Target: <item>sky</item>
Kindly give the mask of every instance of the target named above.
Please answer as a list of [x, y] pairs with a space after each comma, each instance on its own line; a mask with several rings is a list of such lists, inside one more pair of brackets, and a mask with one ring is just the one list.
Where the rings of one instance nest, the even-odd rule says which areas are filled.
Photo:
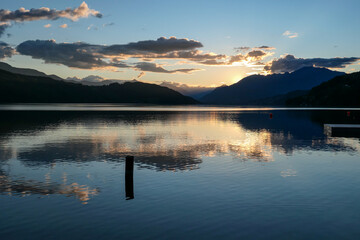
[[232, 84], [251, 74], [265, 74], [291, 72], [305, 66], [325, 67], [336, 70], [350, 72], [360, 71], [360, 13], [360, 1], [356, 0], [268, 1], [234, 1], [226, 0], [190, 1], [130, 0], [126, 1], [114, 0], [89, 0], [83, 1], [71, 0], [55, 1], [15, 0], [2, 2], [0, 9], [0, 60], [15, 67], [32, 68], [50, 74], [55, 74], [63, 78], [74, 77], [100, 76], [93, 79], [113, 79], [128, 80], [135, 79], [151, 83], [171, 82], [190, 85], [209, 86], [219, 86], [223, 84]]

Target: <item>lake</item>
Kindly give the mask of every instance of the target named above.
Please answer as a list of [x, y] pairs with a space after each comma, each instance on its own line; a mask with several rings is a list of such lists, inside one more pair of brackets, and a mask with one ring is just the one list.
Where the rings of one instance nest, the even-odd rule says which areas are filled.
[[[324, 130], [324, 124], [360, 124], [360, 109], [292, 109], [183, 106], [93, 105], [57, 104], [53, 105], [0, 105], [0, 239], [286, 239], [357, 239], [360, 235], [360, 136], [356, 134], [334, 136]], [[125, 178], [125, 156], [134, 156], [133, 178]]]

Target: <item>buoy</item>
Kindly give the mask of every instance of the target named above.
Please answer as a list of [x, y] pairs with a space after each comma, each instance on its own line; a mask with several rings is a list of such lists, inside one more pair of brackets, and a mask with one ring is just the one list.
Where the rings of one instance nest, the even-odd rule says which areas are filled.
[[349, 118], [351, 114], [350, 111], [347, 111], [347, 115]]
[[269, 115], [270, 119], [274, 118], [273, 117], [273, 114], [271, 112]]

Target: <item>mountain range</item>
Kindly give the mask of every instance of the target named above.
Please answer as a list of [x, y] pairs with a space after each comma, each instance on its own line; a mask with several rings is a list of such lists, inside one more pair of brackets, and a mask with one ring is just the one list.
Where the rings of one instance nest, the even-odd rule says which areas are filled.
[[48, 76], [32, 76], [9, 72], [10, 71], [0, 70], [0, 103], [139, 103], [162, 104], [196, 104], [198, 102], [190, 97], [185, 96], [171, 89], [153, 84], [138, 82], [127, 82], [122, 84], [114, 83], [102, 86], [87, 86], [82, 84], [56, 80]]
[[[49, 75], [33, 69], [13, 67], [0, 61], [0, 103], [141, 103], [164, 104], [195, 104], [199, 103], [229, 105], [278, 106], [294, 106], [298, 107], [325, 106], [329, 107], [360, 106], [360, 72], [348, 74], [323, 68], [305, 67], [291, 73], [264, 75], [251, 75], [230, 86], [224, 85], [214, 89], [210, 87], [193, 86], [174, 82], [163, 82], [159, 85], [146, 83], [134, 80], [105, 79], [99, 76], [89, 76], [82, 79], [74, 77], [74, 78], [63, 79], [55, 75]], [[200, 101], [184, 95], [192, 96]]]
[[338, 76], [311, 89], [307, 94], [289, 99], [286, 102], [288, 106], [303, 107], [360, 107], [360, 72], [356, 72], [354, 73]]
[[10, 72], [16, 74], [20, 74], [28, 76], [44, 77], [48, 77], [53, 79], [56, 80], [63, 80], [63, 79], [56, 75], [52, 74], [53, 75], [48, 75], [44, 73], [34, 69], [24, 68], [17, 68], [10, 65], [6, 63], [2, 62], [0, 62], [0, 70], [2, 70]]
[[224, 86], [217, 88], [213, 91], [200, 99], [201, 102], [209, 104], [242, 105], [268, 105], [269, 101], [272, 98], [276, 97], [281, 99], [280, 103], [284, 103], [288, 97], [291, 97], [291, 94], [285, 97], [288, 93], [296, 91], [298, 93], [304, 94], [308, 90], [337, 76], [343, 75], [346, 73], [330, 70], [325, 68], [305, 67], [291, 73], [264, 75], [253, 75], [246, 77], [234, 84], [229, 86]]

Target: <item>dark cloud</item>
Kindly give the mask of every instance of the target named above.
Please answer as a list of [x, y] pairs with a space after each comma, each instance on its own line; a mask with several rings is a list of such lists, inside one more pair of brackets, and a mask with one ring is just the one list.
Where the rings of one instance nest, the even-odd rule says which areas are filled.
[[139, 56], [140, 57], [144, 60], [147, 59], [182, 59], [196, 62], [200, 64], [209, 65], [220, 65], [225, 63], [224, 61], [227, 57], [227, 56], [223, 54], [208, 53], [204, 53], [201, 51], [197, 50], [194, 50], [190, 51], [176, 51], [164, 54], [151, 54]]
[[261, 59], [262, 58], [268, 54], [264, 51], [260, 50], [254, 50], [247, 53], [247, 55], [248, 57], [259, 58]]
[[252, 49], [257, 49], [270, 50], [274, 50], [277, 48], [273, 47], [272, 47], [264, 45], [263, 46], [255, 47]]
[[241, 47], [236, 47], [233, 49], [237, 52], [241, 52], [248, 51], [252, 48], [250, 47], [243, 46]]
[[130, 67], [124, 63], [117, 61], [113, 61], [111, 62], [105, 61], [103, 56], [97, 54], [96, 50], [99, 46], [80, 42], [76, 43], [57, 43], [53, 40], [38, 40], [34, 41], [30, 40], [24, 42], [17, 46], [17, 50], [20, 54], [30, 56], [36, 59], [41, 59], [45, 61], [45, 63], [53, 63], [62, 64], [69, 67], [85, 69], [91, 69], [111, 67], [123, 68], [125, 67]]
[[248, 61], [249, 62], [259, 61], [263, 59], [268, 56], [272, 55], [273, 53], [267, 51], [259, 50], [253, 50], [244, 54], [240, 54], [229, 56], [222, 54], [208, 53], [204, 53], [198, 50], [194, 50], [190, 51], [177, 51], [165, 54], [151, 55], [142, 55], [147, 59], [161, 58], [164, 59], [180, 59], [189, 60], [195, 62], [199, 64], [208, 65], [230, 65], [236, 62]]
[[16, 53], [16, 50], [8, 44], [3, 42], [0, 42], [0, 59], [7, 58], [5, 57], [10, 57]]
[[342, 58], [338, 57], [334, 58], [297, 58], [292, 55], [286, 55], [278, 59], [273, 60], [265, 65], [264, 70], [271, 73], [291, 72], [299, 69], [303, 67], [312, 66], [316, 67], [337, 68], [343, 68], [350, 64], [360, 60], [360, 58], [356, 57], [346, 57]]
[[10, 27], [10, 24], [6, 23], [1, 23], [0, 21], [0, 38], [2, 36], [7, 28]]
[[236, 47], [233, 49], [237, 52], [246, 52], [256, 50], [266, 50], [264, 51], [274, 50], [277, 48], [265, 45], [261, 45], [263, 46], [253, 47]]
[[102, 18], [102, 14], [98, 11], [89, 8], [87, 4], [84, 1], [79, 7], [71, 9], [72, 8], [68, 8], [64, 10], [48, 9], [50, 8], [42, 7], [37, 9], [33, 8], [29, 10], [23, 8], [13, 11], [8, 10], [4, 9], [0, 9], [0, 37], [4, 33], [5, 29], [9, 27], [11, 22], [20, 22], [42, 20], [55, 20], [61, 18], [66, 18], [76, 22], [80, 18], [85, 18], [90, 16], [94, 16], [98, 18]]
[[232, 64], [235, 62], [244, 62], [242, 61], [251, 62], [255, 62], [263, 60], [264, 58], [269, 56], [273, 54], [272, 52], [266, 52], [262, 50], [253, 50], [245, 54], [239, 54], [232, 56], [230, 56], [230, 58], [227, 64], [231, 65]]
[[142, 71], [154, 72], [161, 73], [189, 73], [200, 70], [202, 69], [185, 69], [167, 70], [162, 67], [162, 66], [155, 63], [147, 62], [140, 62], [135, 64], [135, 69]]
[[200, 42], [194, 40], [182, 39], [178, 39], [175, 37], [166, 38], [162, 37], [155, 40], [149, 40], [136, 42], [120, 45], [121, 44], [116, 45], [112, 45], [104, 48], [102, 52], [108, 55], [119, 55], [123, 54], [138, 55], [144, 54], [151, 53], [161, 54], [170, 52], [177, 51], [191, 50], [197, 48], [204, 47]]
[[[194, 40], [180, 39], [173, 37], [168, 38], [162, 37], [155, 40], [150, 40], [134, 42], [126, 44], [118, 44], [106, 46], [102, 45], [89, 44], [81, 42], [73, 43], [57, 43], [53, 40], [45, 40], [27, 41], [22, 43], [17, 47], [17, 51], [21, 54], [30, 56], [37, 59], [42, 59], [47, 63], [56, 63], [65, 65], [71, 67], [85, 69], [108, 68], [133, 68], [140, 71], [147, 71], [169, 73], [190, 73], [198, 69], [192, 69], [167, 70], [154, 63], [150, 64], [143, 63], [153, 61], [157, 59], [181, 59], [191, 61], [195, 64], [204, 65], [231, 65], [236, 62], [242, 62], [251, 63], [263, 60], [264, 58], [273, 54], [272, 52], [266, 51], [260, 49], [252, 50], [246, 53], [229, 56], [224, 54], [206, 53], [196, 49], [203, 46], [200, 42]], [[129, 64], [122, 62], [130, 58], [141, 59], [141, 63]]]
[[125, 63], [117, 56], [111, 56], [105, 55], [103, 50], [107, 46], [97, 45], [93, 45], [81, 42], [73, 43], [56, 43], [55, 40], [38, 40], [34, 41], [30, 40], [24, 42], [17, 46], [17, 52], [23, 55], [31, 56], [32, 58], [44, 60], [47, 63], [52, 63], [61, 64], [72, 68], [89, 69], [112, 68], [132, 68], [141, 71], [145, 71], [163, 73], [190, 73], [200, 69], [187, 69], [167, 70], [157, 64], [153, 63], [141, 62], [131, 65]]
[[242, 54], [239, 54], [231, 56], [228, 62], [229, 65], [233, 64], [235, 62], [240, 62], [245, 60], [246, 59], [244, 55]]

